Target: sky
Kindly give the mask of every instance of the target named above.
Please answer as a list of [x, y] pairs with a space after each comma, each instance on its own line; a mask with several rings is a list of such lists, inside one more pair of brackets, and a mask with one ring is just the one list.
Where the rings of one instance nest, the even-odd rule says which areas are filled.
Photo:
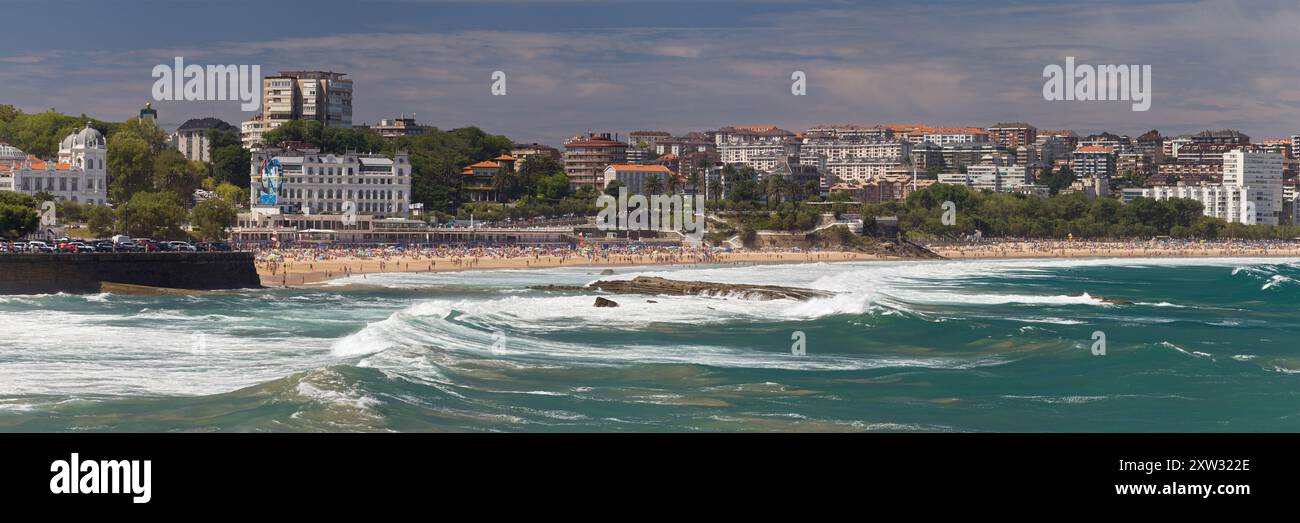
[[[1300, 134], [1300, 2], [1259, 0], [1038, 2], [958, 1], [911, 2], [742, 0], [570, 1], [489, 0], [293, 1], [0, 0], [6, 28], [0, 35], [0, 102], [31, 112], [50, 109], [108, 120], [126, 120], [152, 99], [153, 67], [183, 56], [187, 64], [260, 65], [265, 76], [288, 68], [346, 72], [354, 81], [354, 124], [413, 114], [419, 122], [445, 129], [473, 125], [518, 141], [557, 144], [576, 133], [658, 130], [680, 133], [732, 125], [772, 124], [795, 131], [822, 124], [926, 123], [933, 125], [986, 127], [997, 122], [1024, 121], [1041, 128], [1136, 135], [1154, 128], [1167, 135], [1226, 128], [1239, 129], [1257, 140]], [[1080, 64], [1151, 65], [1151, 110], [1139, 113], [1122, 101], [1048, 101], [1043, 97], [1044, 67], [1063, 64], [1068, 56]], [[170, 129], [190, 118], [214, 116], [235, 124], [254, 115], [240, 110], [239, 102], [157, 101], [161, 124]], [[791, 95], [792, 72], [805, 72], [806, 96]], [[492, 95], [493, 71], [506, 74], [506, 96]]]

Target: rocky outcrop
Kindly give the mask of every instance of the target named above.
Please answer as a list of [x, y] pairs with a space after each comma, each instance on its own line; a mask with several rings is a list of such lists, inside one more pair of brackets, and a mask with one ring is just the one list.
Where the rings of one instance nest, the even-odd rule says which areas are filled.
[[584, 287], [580, 286], [547, 284], [549, 285], [544, 285], [530, 286], [527, 288], [531, 290], [554, 291], [581, 291], [588, 290]]
[[781, 299], [807, 300], [833, 296], [830, 292], [812, 289], [765, 285], [738, 284], [694, 281], [679, 281], [656, 277], [641, 276], [630, 280], [602, 280], [589, 284], [590, 288], [607, 292], [625, 294], [700, 296], [732, 296], [760, 300]]
[[594, 305], [596, 307], [618, 307], [619, 304], [611, 300], [601, 297], [596, 297]]

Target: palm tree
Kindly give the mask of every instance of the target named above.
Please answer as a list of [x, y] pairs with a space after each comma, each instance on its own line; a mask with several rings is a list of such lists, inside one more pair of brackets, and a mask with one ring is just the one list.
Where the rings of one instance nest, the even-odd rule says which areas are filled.
[[505, 168], [499, 168], [493, 176], [492, 184], [503, 204], [508, 198], [509, 191], [512, 191], [516, 184], [515, 176], [513, 171]]
[[765, 186], [765, 192], [767, 197], [769, 208], [774, 203], [780, 201], [786, 185], [784, 178], [778, 175], [773, 175], [768, 177]]
[[699, 190], [701, 181], [701, 177], [698, 170], [692, 170], [688, 178], [687, 184], [692, 188], [691, 196], [695, 196]]
[[707, 182], [707, 191], [714, 201], [722, 199], [723, 185], [718, 179], [714, 179]]
[[659, 194], [663, 189], [663, 181], [658, 174], [652, 174], [645, 179], [643, 183], [643, 192], [648, 195]]

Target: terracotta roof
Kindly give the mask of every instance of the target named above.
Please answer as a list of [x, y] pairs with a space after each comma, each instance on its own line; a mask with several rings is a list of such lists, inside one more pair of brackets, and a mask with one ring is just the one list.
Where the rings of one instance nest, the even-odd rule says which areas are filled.
[[483, 161], [467, 166], [466, 169], [489, 168], [498, 168], [501, 166], [497, 162], [489, 161]]
[[609, 168], [612, 168], [616, 171], [648, 171], [667, 172], [671, 172], [667, 167], [660, 165], [610, 165]]
[[1086, 146], [1078, 148], [1075, 152], [1090, 153], [1098, 152], [1101, 153], [1111, 153], [1112, 149], [1108, 147], [1102, 146]]
[[494, 158], [494, 160], [503, 161], [514, 161], [516, 160], [513, 156], [505, 155], [504, 154]]

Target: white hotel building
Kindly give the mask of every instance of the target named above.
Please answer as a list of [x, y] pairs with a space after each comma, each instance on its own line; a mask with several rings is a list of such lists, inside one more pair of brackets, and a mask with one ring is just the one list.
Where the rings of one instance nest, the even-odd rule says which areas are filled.
[[[408, 155], [399, 151], [394, 158], [350, 152], [342, 155], [322, 154], [316, 149], [264, 149], [253, 154], [250, 167], [250, 190], [252, 207], [273, 213], [300, 214], [343, 213], [345, 202], [353, 202], [356, 212], [383, 218], [393, 216], [404, 217], [408, 214], [411, 192], [411, 167]], [[282, 170], [282, 184], [278, 191], [271, 190], [273, 183], [264, 182], [259, 174], [263, 161], [278, 160]]]
[[1223, 153], [1223, 185], [1250, 189], [1249, 200], [1254, 202], [1256, 213], [1256, 223], [1278, 225], [1283, 209], [1283, 159], [1281, 153], [1249, 152], [1239, 149]]
[[56, 200], [103, 205], [107, 203], [106, 140], [100, 132], [88, 126], [65, 137], [60, 144], [57, 162], [43, 160], [0, 142], [0, 190], [17, 192], [30, 195], [45, 193], [52, 195]]
[[1248, 198], [1249, 188], [1224, 185], [1208, 185], [1206, 186], [1163, 186], [1141, 189], [1140, 196], [1160, 200], [1175, 198], [1182, 198], [1196, 200], [1204, 206], [1204, 215], [1225, 220], [1229, 222], [1252, 223], [1252, 219], [1247, 213], [1246, 202]]
[[991, 164], [975, 164], [968, 166], [966, 173], [939, 173], [938, 178], [939, 183], [962, 185], [978, 190], [988, 190], [996, 192], [1013, 192], [1031, 183], [1027, 166], [1021, 165], [996, 165]]
[[1233, 222], [1248, 224], [1279, 224], [1283, 206], [1282, 155], [1278, 153], [1251, 152], [1238, 149], [1224, 153], [1223, 180], [1222, 185], [1192, 186], [1165, 186], [1142, 189], [1140, 196], [1157, 199], [1184, 198], [1195, 200], [1203, 204], [1205, 215]]

